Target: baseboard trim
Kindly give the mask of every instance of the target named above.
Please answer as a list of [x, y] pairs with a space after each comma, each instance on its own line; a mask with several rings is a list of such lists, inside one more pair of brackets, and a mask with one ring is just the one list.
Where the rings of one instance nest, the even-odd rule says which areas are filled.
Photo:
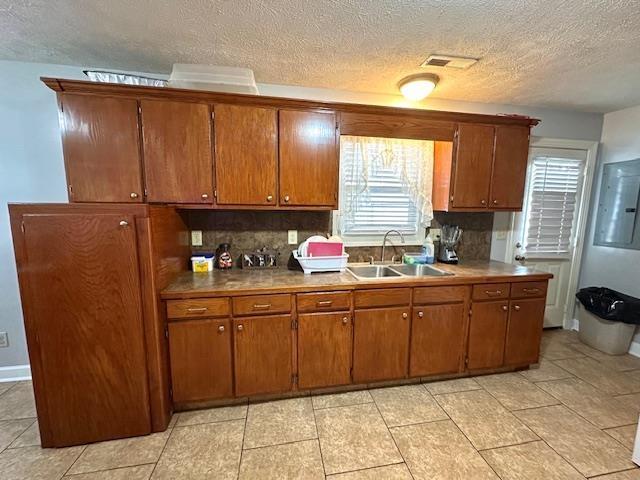
[[578, 319], [575, 319], [575, 318], [571, 321], [571, 325], [570, 330], [579, 331], [579, 323]]
[[633, 356], [640, 357], [640, 342], [634, 341], [632, 341], [628, 353]]
[[3, 382], [31, 380], [31, 374], [30, 365], [20, 365], [12, 366], [0, 367], [0, 383]]

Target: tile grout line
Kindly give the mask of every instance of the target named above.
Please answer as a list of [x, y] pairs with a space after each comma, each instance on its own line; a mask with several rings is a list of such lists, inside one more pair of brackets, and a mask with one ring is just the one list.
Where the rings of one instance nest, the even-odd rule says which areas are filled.
[[409, 467], [404, 456], [402, 452], [398, 446], [393, 434], [390, 429], [384, 416], [381, 412], [377, 403], [375, 400], [375, 396], [372, 395], [374, 405], [384, 424], [387, 431], [393, 442], [393, 443], [397, 450], [404, 464], [406, 465], [412, 479], [414, 478], [413, 473]]
[[70, 473], [65, 473], [62, 479], [67, 478], [71, 478], [76, 477], [82, 475], [91, 475], [104, 472], [110, 472], [114, 471], [127, 469], [150, 465], [155, 465], [155, 462], [149, 462], [145, 463], [140, 464], [123, 466], [108, 468], [100, 470], [90, 472]]
[[382, 468], [397, 465], [403, 465], [407, 466], [407, 471], [408, 469], [413, 480], [413, 476], [410, 471], [406, 462], [394, 462], [387, 464], [364, 468], [352, 470], [347, 470], [326, 475], [327, 480], [331, 477], [357, 472], [364, 472], [372, 470], [379, 468]]
[[[2, 453], [7, 450], [15, 450], [19, 448], [25, 448], [30, 446], [34, 446], [35, 445], [30, 445], [19, 447], [15, 447], [11, 448], [11, 445], [17, 441], [27, 430], [33, 426], [37, 420], [37, 418], [35, 418], [32, 423], [31, 423], [21, 432], [6, 446], [2, 449], [0, 449], [0, 453]], [[4, 422], [9, 422], [14, 421], [14, 419], [9, 419], [11, 420], [4, 420], [0, 421], [0, 425]], [[21, 419], [15, 419], [15, 422], [16, 421], [23, 420]]]
[[246, 415], [244, 419], [244, 423], [243, 430], [242, 440], [240, 452], [240, 458], [238, 463], [238, 467], [236, 477], [239, 480], [240, 475], [240, 471], [242, 463], [243, 453], [245, 449], [244, 448], [246, 433], [247, 426], [249, 414], [250, 405], [251, 404], [247, 403], [247, 408]]
[[316, 411], [313, 406], [313, 400], [314, 399], [310, 398], [312, 414], [313, 414], [314, 424], [316, 432], [317, 442], [320, 455], [321, 462], [323, 473], [326, 480], [327, 475], [324, 461], [324, 457], [320, 440], [317, 418], [316, 415]]
[[87, 448], [87, 444], [83, 445], [81, 450], [77, 456], [74, 460], [65, 471], [62, 476], [61, 478], [62, 478], [68, 474], [68, 473], [77, 462], [81, 456], [86, 450]]
[[[153, 476], [157, 468], [159, 462], [166, 449], [168, 444], [170, 440], [173, 435], [175, 428], [175, 424], [170, 430], [166, 440], [158, 456], [156, 461], [154, 462], [154, 466], [149, 477], [151, 479]], [[176, 418], [176, 422], [177, 424], [177, 420]]]
[[266, 445], [260, 445], [255, 447], [251, 447], [243, 448], [243, 451], [251, 451], [280, 446], [293, 444], [302, 442], [306, 442], [319, 439], [317, 437], [309, 437], [311, 438], [306, 438], [288, 441], [279, 443], [275, 443]]

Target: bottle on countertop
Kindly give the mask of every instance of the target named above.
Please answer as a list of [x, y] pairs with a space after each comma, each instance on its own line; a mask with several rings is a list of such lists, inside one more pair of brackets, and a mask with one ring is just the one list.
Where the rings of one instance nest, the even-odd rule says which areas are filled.
[[215, 258], [215, 264], [216, 268], [221, 269], [228, 269], [232, 268], [233, 262], [232, 256], [230, 250], [232, 246], [228, 243], [221, 243], [216, 251]]
[[424, 257], [427, 264], [435, 264], [435, 248], [434, 243], [430, 236], [431, 235], [427, 235], [423, 243], [422, 248], [422, 252]]

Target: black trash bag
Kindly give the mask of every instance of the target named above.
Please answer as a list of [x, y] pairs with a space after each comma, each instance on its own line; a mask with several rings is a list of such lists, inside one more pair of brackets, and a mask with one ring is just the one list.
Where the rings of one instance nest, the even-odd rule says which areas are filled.
[[576, 297], [588, 311], [603, 319], [611, 321], [618, 321], [630, 324], [640, 324], [640, 299], [603, 287], [588, 287], [582, 289], [577, 292]]

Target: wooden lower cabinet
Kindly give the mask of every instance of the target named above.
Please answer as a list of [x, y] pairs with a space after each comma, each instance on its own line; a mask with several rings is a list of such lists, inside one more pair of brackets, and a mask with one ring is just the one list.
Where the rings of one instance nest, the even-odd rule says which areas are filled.
[[338, 312], [334, 313], [319, 313], [301, 314], [298, 318], [298, 388], [305, 389], [348, 384], [351, 382], [352, 332], [351, 316], [349, 312]]
[[232, 357], [230, 319], [198, 319], [168, 323], [173, 400], [176, 404], [202, 401], [212, 399], [233, 397]]
[[374, 381], [405, 378], [407, 374], [410, 324], [410, 310], [408, 306], [398, 308], [385, 308], [366, 310], [356, 310], [355, 315], [353, 357], [353, 383], [364, 383]]
[[511, 300], [510, 305], [510, 309], [505, 348], [505, 365], [526, 365], [538, 362], [541, 337], [543, 329], [544, 313], [546, 302], [546, 298], [529, 299]]
[[246, 396], [289, 391], [292, 387], [292, 320], [291, 315], [276, 315], [268, 316], [233, 318], [235, 374], [236, 396]]
[[419, 306], [413, 309], [411, 333], [411, 351], [409, 375], [412, 377], [461, 372], [464, 367], [465, 339], [467, 317], [465, 302], [451, 304]]
[[504, 363], [505, 342], [509, 312], [509, 301], [499, 301], [477, 302], [472, 304], [472, 313], [470, 320], [468, 343], [468, 370], [484, 369], [501, 367]]

